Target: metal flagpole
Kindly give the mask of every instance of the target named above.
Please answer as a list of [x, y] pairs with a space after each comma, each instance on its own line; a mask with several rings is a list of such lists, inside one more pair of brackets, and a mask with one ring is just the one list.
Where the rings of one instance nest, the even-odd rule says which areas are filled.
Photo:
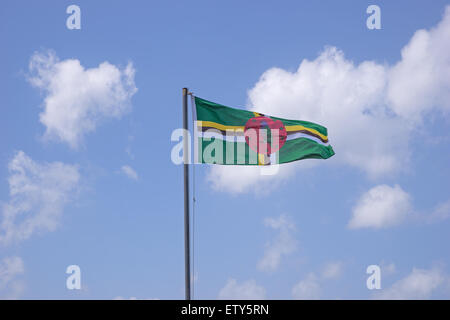
[[184, 169], [184, 231], [185, 253], [185, 300], [191, 300], [190, 277], [190, 245], [189, 206], [189, 166], [190, 156], [188, 131], [188, 89], [183, 87], [183, 127], [184, 131], [183, 136], [183, 147]]

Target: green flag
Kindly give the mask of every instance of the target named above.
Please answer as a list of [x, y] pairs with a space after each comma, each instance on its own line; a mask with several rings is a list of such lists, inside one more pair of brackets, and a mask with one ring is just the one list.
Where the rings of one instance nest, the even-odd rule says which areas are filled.
[[284, 119], [265, 115], [259, 113], [225, 106], [199, 98], [195, 96], [194, 119], [195, 149], [196, 163], [203, 163], [233, 165], [265, 165], [290, 162], [298, 160], [311, 158], [320, 159], [327, 159], [335, 154], [328, 142], [327, 129], [317, 124], [305, 121]]

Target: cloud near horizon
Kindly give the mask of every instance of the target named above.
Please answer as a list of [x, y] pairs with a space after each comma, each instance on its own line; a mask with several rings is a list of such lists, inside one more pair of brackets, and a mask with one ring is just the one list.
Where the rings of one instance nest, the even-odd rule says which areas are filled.
[[219, 291], [218, 298], [225, 300], [262, 300], [266, 298], [266, 292], [265, 288], [257, 284], [254, 280], [250, 280], [238, 283], [236, 279], [230, 278], [227, 282], [225, 286]]
[[22, 293], [24, 289], [24, 285], [23, 281], [16, 278], [23, 274], [25, 270], [24, 265], [22, 258], [15, 256], [3, 258], [0, 262], [0, 299], [15, 299], [19, 298]]
[[394, 300], [430, 299], [435, 291], [443, 287], [447, 284], [450, 284], [450, 278], [438, 268], [424, 269], [413, 268], [410, 274], [403, 278], [395, 282], [392, 286], [375, 293], [372, 298], [375, 299]]

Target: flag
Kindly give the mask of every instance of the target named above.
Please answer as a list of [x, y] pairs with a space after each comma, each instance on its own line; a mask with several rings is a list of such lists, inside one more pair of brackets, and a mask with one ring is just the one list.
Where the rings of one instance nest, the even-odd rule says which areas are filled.
[[195, 162], [200, 163], [231, 165], [266, 165], [291, 162], [298, 160], [311, 158], [320, 159], [327, 159], [334, 155], [334, 151], [329, 143], [326, 128], [315, 123], [304, 121], [283, 119], [245, 110], [228, 107], [196, 97], [194, 98], [193, 116], [194, 120], [194, 148]]

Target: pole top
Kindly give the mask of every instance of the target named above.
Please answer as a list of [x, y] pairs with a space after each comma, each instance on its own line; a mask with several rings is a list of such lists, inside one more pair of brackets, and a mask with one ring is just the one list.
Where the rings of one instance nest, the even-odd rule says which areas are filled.
[[188, 90], [189, 89], [185, 87], [182, 89], [183, 95], [191, 95], [192, 97], [193, 93], [194, 92], [191, 92]]

